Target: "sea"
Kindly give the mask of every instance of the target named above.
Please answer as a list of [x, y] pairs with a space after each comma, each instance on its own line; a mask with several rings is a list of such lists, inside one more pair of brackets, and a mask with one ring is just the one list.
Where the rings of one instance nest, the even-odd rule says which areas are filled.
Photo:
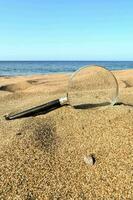
[[44, 74], [63, 73], [69, 73], [73, 72], [82, 67], [88, 65], [99, 65], [104, 67], [110, 70], [118, 70], [129, 69], [133, 69], [133, 61], [0, 61], [0, 76], [15, 76], [39, 74]]

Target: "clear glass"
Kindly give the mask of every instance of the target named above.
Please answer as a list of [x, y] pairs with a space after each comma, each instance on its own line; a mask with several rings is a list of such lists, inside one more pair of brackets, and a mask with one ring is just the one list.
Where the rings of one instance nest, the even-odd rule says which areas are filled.
[[118, 92], [118, 84], [116, 79], [112, 72], [100, 66], [87, 66], [80, 69], [73, 74], [70, 79], [68, 87], [68, 100], [70, 105], [75, 106], [98, 105], [110, 104], [114, 105], [117, 100]]

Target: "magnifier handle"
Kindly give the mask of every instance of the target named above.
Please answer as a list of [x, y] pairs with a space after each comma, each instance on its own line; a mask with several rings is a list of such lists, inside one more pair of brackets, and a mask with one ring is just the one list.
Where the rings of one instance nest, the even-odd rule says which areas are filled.
[[5, 117], [6, 120], [11, 120], [23, 117], [27, 117], [35, 115], [41, 113], [46, 113], [57, 108], [61, 107], [61, 103], [60, 103], [59, 99], [55, 99], [57, 100], [54, 100], [50, 102], [34, 107], [18, 113], [12, 115], [10, 114], [6, 116]]

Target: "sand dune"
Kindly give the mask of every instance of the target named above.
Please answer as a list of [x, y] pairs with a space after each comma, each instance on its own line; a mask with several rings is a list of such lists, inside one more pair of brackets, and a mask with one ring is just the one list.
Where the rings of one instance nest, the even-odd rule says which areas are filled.
[[12, 84], [4, 85], [0, 87], [0, 90], [6, 91], [13, 92], [24, 90], [28, 88], [29, 86], [30, 88], [30, 83], [29, 83], [25, 81], [26, 82], [21, 82], [14, 84]]
[[[65, 106], [59, 109], [53, 111], [45, 115], [41, 115], [34, 117], [24, 118], [11, 121], [6, 121], [3, 116], [8, 113], [20, 110], [49, 101], [64, 95], [66, 92], [69, 75], [41, 75], [22, 77], [11, 77], [8, 79], [5, 77], [0, 77], [0, 85], [5, 88], [0, 91], [0, 199], [23, 200], [50, 200], [59, 199], [63, 200], [76, 199], [90, 199], [94, 200], [113, 199], [133, 199], [133, 177], [132, 179], [133, 168], [133, 84], [132, 84], [133, 70], [114, 71], [120, 85], [120, 92], [119, 97], [121, 101], [129, 102], [131, 106], [118, 105], [113, 107], [109, 106], [103, 107], [98, 107], [94, 109], [74, 109], [69, 106]], [[89, 165], [83, 159], [93, 154], [96, 161], [94, 165]]]

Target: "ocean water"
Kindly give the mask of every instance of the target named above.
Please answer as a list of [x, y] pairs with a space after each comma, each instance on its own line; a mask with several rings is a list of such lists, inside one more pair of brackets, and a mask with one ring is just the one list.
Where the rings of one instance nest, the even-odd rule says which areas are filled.
[[68, 73], [73, 72], [80, 68], [81, 67], [88, 65], [98, 65], [102, 66], [111, 70], [126, 69], [133, 69], [133, 61], [0, 61], [0, 76], [10, 76], [23, 75], [42, 74], [61, 73]]

